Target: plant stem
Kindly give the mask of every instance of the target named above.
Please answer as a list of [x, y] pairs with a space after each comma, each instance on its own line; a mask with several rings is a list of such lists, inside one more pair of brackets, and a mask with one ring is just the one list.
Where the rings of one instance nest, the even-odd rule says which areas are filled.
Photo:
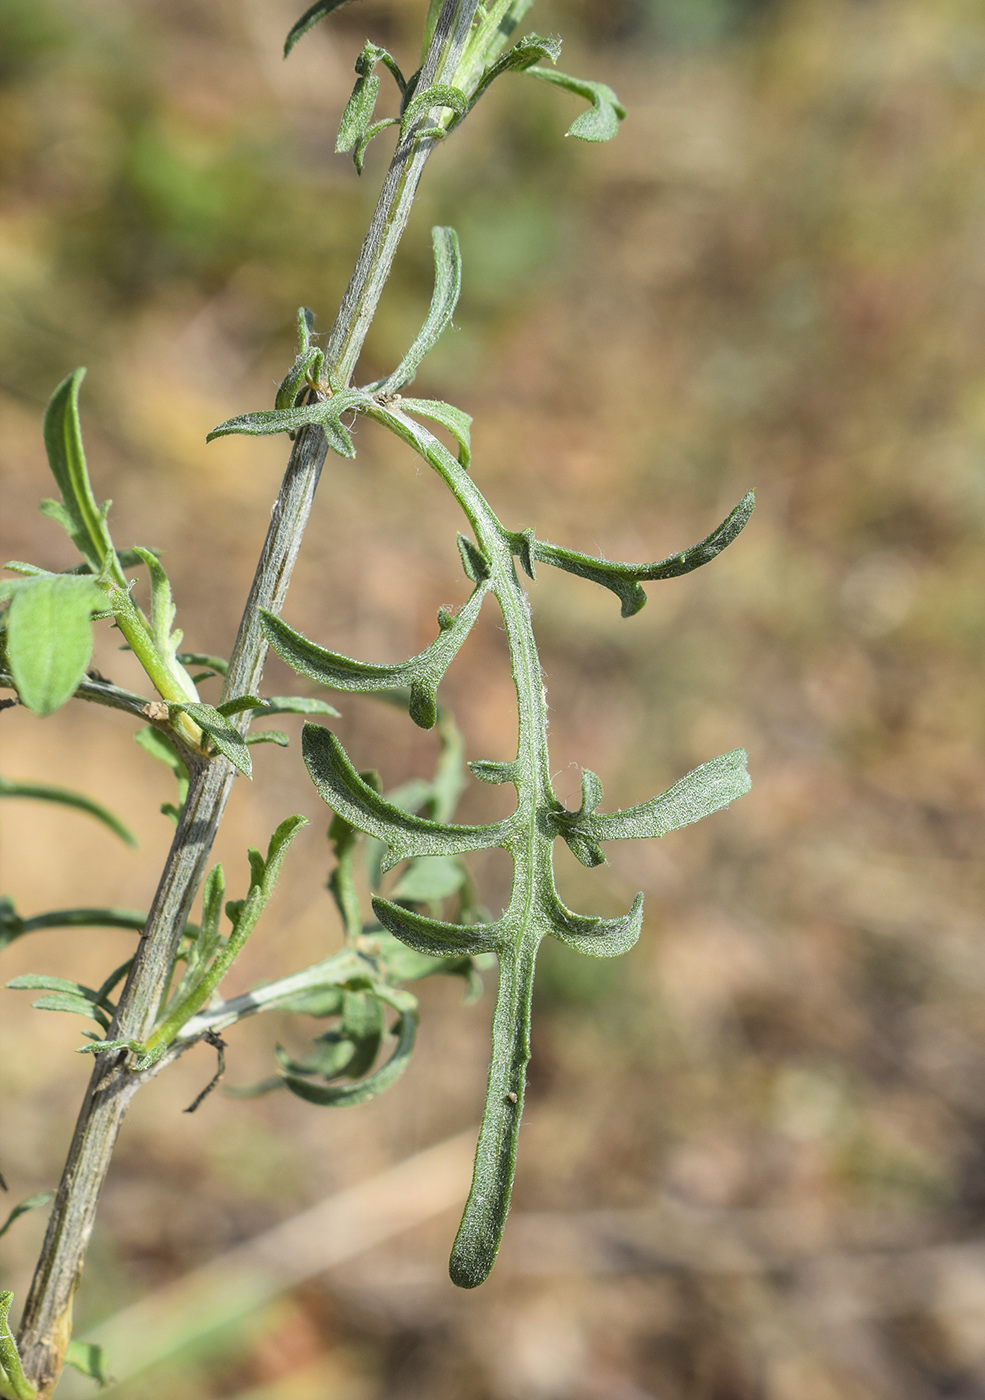
[[[101, 1189], [126, 1107], [145, 1078], [127, 1069], [125, 1053], [97, 1055], [20, 1325], [19, 1344], [25, 1374], [45, 1400], [53, 1393], [71, 1334], [72, 1299], [80, 1278]], [[143, 1040], [151, 1030], [235, 775], [232, 765], [219, 755], [208, 758], [185, 757], [189, 768], [189, 792], [136, 955], [107, 1038]], [[259, 625], [258, 609], [280, 612], [328, 447], [320, 430], [309, 427], [300, 433], [292, 451], [230, 661], [221, 699], [256, 691], [268, 649]], [[409, 215], [419, 179], [435, 141], [415, 134], [436, 121], [437, 111], [424, 115], [397, 148], [352, 277], [328, 340], [326, 359], [334, 381], [349, 383]], [[419, 91], [450, 79], [460, 61], [480, 0], [444, 0], [422, 70]], [[244, 731], [249, 723], [248, 711], [235, 721]]]

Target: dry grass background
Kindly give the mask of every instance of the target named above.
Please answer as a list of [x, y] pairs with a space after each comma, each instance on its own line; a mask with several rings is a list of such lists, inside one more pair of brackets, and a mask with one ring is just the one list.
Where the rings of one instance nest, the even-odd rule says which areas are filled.
[[[617, 142], [597, 150], [562, 142], [564, 97], [518, 80], [502, 86], [437, 158], [366, 360], [370, 374], [386, 370], [412, 335], [429, 293], [429, 224], [452, 221], [462, 234], [466, 283], [457, 326], [421, 373], [420, 385], [475, 414], [475, 473], [504, 521], [612, 558], [656, 558], [701, 537], [751, 485], [760, 504], [743, 538], [707, 571], [650, 589], [648, 608], [627, 623], [610, 596], [545, 570], [531, 591], [548, 683], [559, 796], [575, 796], [581, 763], [602, 774], [609, 806], [639, 802], [706, 757], [745, 743], [754, 791], [732, 810], [662, 842], [617, 846], [600, 872], [560, 864], [570, 902], [612, 913], [644, 887], [649, 919], [637, 950], [610, 966], [545, 948], [515, 1208], [498, 1272], [478, 1294], [457, 1293], [443, 1276], [451, 1213], [295, 1291], [211, 1346], [119, 1389], [124, 1399], [378, 1400], [977, 1400], [985, 1395], [985, 956], [982, 913], [985, 378], [985, 23], [972, 0], [794, 0], [756, 5], [626, 3], [543, 5], [536, 27], [569, 36], [563, 66], [613, 83], [631, 111]], [[286, 452], [282, 441], [202, 440], [221, 418], [266, 403], [290, 356], [294, 307], [306, 302], [328, 326], [383, 168], [377, 152], [361, 183], [331, 148], [353, 56], [366, 33], [406, 54], [421, 4], [366, 2], [313, 33], [283, 67], [277, 45], [296, 14], [288, 0], [5, 1], [0, 7], [0, 537], [4, 556], [68, 564], [58, 532], [34, 511], [47, 487], [38, 420], [51, 386], [78, 362], [90, 365], [83, 403], [90, 463], [99, 494], [113, 496], [116, 541], [163, 547], [190, 648], [228, 649]], [[490, 1000], [465, 1008], [455, 984], [426, 986], [421, 1049], [402, 1084], [370, 1107], [331, 1115], [284, 1096], [242, 1103], [214, 1095], [193, 1119], [179, 1114], [213, 1070], [203, 1049], [138, 1097], [122, 1135], [79, 1305], [82, 1328], [319, 1199], [469, 1125], [479, 1112]], [[343, 653], [395, 661], [427, 643], [437, 605], [462, 598], [451, 506], [403, 450], [363, 427], [355, 462], [330, 462], [285, 615]], [[1, 813], [3, 885], [25, 914], [70, 903], [146, 904], [168, 839], [167, 784], [118, 719], [76, 705], [41, 723], [19, 710], [0, 715], [0, 771], [72, 784], [113, 805], [141, 835], [138, 855], [80, 817], [9, 802]], [[246, 856], [290, 810], [313, 818], [230, 991], [322, 955], [339, 937], [325, 893], [325, 819], [294, 749], [256, 751], [257, 781], [238, 786], [220, 845], [234, 894]], [[75, 1024], [2, 995], [0, 1156], [15, 1199], [54, 1184], [86, 1076]], [[473, 757], [507, 756], [514, 729], [501, 637], [490, 614], [445, 683]], [[358, 766], [378, 765], [390, 785], [428, 766], [434, 743], [398, 715], [344, 699], [341, 732]], [[129, 934], [41, 934], [5, 952], [5, 979], [30, 969], [96, 981], [127, 954]], [[271, 1042], [291, 1029], [258, 1020], [232, 1036], [231, 1081], [268, 1074]], [[43, 1222], [28, 1216], [4, 1240], [3, 1284], [24, 1291]], [[106, 637], [95, 661], [116, 680], [130, 673]], [[482, 870], [489, 904], [503, 898], [504, 869]]]

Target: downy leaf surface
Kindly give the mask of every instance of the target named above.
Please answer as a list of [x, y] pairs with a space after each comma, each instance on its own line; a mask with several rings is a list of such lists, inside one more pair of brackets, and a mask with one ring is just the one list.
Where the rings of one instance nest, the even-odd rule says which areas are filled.
[[[428, 430], [407, 415], [403, 401], [375, 397], [364, 411], [409, 443], [442, 478], [464, 510], [476, 538], [460, 537], [463, 567], [479, 588], [492, 592], [500, 604], [510, 653], [519, 715], [518, 752], [510, 762], [477, 761], [471, 768], [484, 782], [512, 782], [518, 794], [514, 814], [488, 826], [458, 826], [409, 813], [357, 773], [337, 738], [321, 725], [305, 724], [301, 743], [306, 764], [322, 798], [343, 820], [379, 841], [386, 852], [383, 868], [424, 856], [443, 857], [500, 845], [513, 857], [513, 886], [509, 905], [500, 918], [488, 923], [449, 922], [389, 898], [375, 897], [372, 909], [385, 929], [422, 956], [469, 956], [495, 951], [500, 967], [485, 1110], [480, 1131], [473, 1184], [451, 1258], [452, 1281], [473, 1288], [487, 1276], [498, 1250], [509, 1202], [530, 1049], [529, 1034], [534, 965], [539, 941], [550, 934], [578, 952], [600, 958], [618, 955], [635, 944], [642, 924], [642, 894], [623, 917], [605, 919], [572, 911], [559, 898], [553, 876], [553, 840], [560, 835], [587, 865], [602, 863], [602, 840], [661, 835], [724, 806], [747, 789], [744, 752], [738, 750], [702, 766], [659, 797], [622, 812], [598, 813], [603, 787], [594, 773], [584, 772], [580, 810], [569, 813], [557, 799], [550, 781], [546, 702], [527, 601], [513, 566], [515, 555], [532, 575], [536, 561], [548, 562], [608, 587], [620, 595], [626, 617], [637, 612], [645, 599], [641, 581], [671, 578], [709, 561], [737, 535], [753, 509], [751, 495], [700, 545], [655, 564], [612, 564], [538, 542], [532, 532], [509, 532], [497, 519], [463, 467]], [[289, 663], [326, 683], [361, 688], [385, 676], [353, 659], [312, 655], [308, 641], [286, 632], [278, 649]], [[387, 669], [387, 683], [413, 681], [414, 657], [405, 670]]]
[[439, 635], [425, 651], [402, 663], [383, 665], [360, 662], [317, 646], [273, 614], [261, 610], [261, 621], [266, 638], [279, 655], [297, 672], [330, 688], [361, 692], [409, 688], [409, 710], [412, 718], [422, 728], [433, 728], [437, 715], [436, 694], [439, 683], [466, 638], [478, 615], [486, 590], [481, 584], [473, 592], [457, 614], [439, 613]]
[[452, 227], [436, 226], [431, 230], [434, 262], [434, 287], [429, 311], [421, 328], [397, 369], [383, 383], [382, 388], [386, 394], [395, 393], [413, 380], [421, 362], [451, 322], [461, 292], [461, 253], [456, 231]]
[[95, 501], [89, 480], [79, 418], [78, 399], [85, 368], [80, 368], [64, 379], [55, 390], [46, 412], [44, 422], [44, 439], [50, 467], [62, 497], [61, 507], [44, 511], [62, 524], [94, 573], [99, 573], [109, 559], [114, 581], [118, 586], [125, 586], [105, 520], [106, 507], [100, 508]]
[[590, 109], [578, 116], [568, 129], [567, 134], [588, 142], [606, 142], [618, 134], [619, 124], [626, 116], [626, 110], [611, 87], [603, 83], [578, 79], [551, 69], [532, 66], [525, 70], [533, 76], [581, 96], [591, 104]]
[[38, 716], [52, 714], [73, 695], [83, 678], [91, 656], [93, 644], [91, 618], [105, 606], [105, 593], [89, 577], [47, 574], [4, 586], [13, 594], [8, 614], [6, 649], [12, 675], [22, 702]]

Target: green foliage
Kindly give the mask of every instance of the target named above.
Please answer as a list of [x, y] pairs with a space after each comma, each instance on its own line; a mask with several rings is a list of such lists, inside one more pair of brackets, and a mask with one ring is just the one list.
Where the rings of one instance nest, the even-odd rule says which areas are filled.
[[21, 701], [39, 717], [53, 713], [75, 693], [90, 661], [93, 646], [91, 618], [104, 607], [105, 595], [91, 579], [75, 575], [43, 575], [0, 585], [0, 594], [12, 597], [7, 617], [7, 658]]
[[111, 1380], [104, 1351], [100, 1344], [71, 1341], [68, 1347], [65, 1358], [66, 1363], [85, 1376], [96, 1381], [101, 1386], [108, 1386]]
[[533, 76], [581, 96], [591, 104], [590, 110], [578, 116], [565, 133], [588, 142], [602, 142], [610, 140], [617, 134], [620, 121], [624, 119], [626, 112], [614, 91], [607, 84], [580, 80], [554, 70], [537, 67], [531, 67], [526, 70]]
[[432, 232], [435, 278], [431, 304], [425, 321], [399, 366], [377, 389], [385, 395], [391, 395], [402, 389], [413, 380], [421, 362], [451, 322], [461, 292], [461, 256], [458, 238], [454, 228], [434, 227]]
[[115, 552], [106, 525], [109, 503], [97, 507], [89, 481], [79, 419], [78, 398], [85, 370], [78, 369], [57, 387], [45, 414], [44, 436], [49, 465], [61, 495], [61, 502], [44, 501], [43, 511], [63, 526], [94, 574], [99, 574], [109, 560], [117, 586], [125, 587], [125, 580], [115, 561]]
[[119, 837], [130, 847], [136, 847], [137, 843], [135, 836], [107, 807], [87, 796], [59, 786], [36, 782], [14, 782], [0, 776], [0, 798], [23, 798], [48, 802], [82, 811], [93, 817]]
[[[92, 617], [111, 616], [165, 702], [196, 702], [198, 692], [176, 655], [182, 633], [170, 631], [175, 611], [166, 574], [153, 551], [138, 548], [128, 554], [132, 562], [143, 562], [150, 572], [151, 614], [149, 621], [134, 603], [106, 523], [110, 502], [97, 506], [90, 483], [80, 427], [78, 396], [85, 370], [79, 369], [62, 381], [56, 390], [45, 414], [44, 433], [49, 465], [62, 499], [42, 501], [41, 512], [62, 526], [83, 558], [78, 571], [58, 575], [15, 561], [6, 566], [29, 575], [27, 579], [0, 582], [0, 599], [11, 598], [4, 622], [6, 655], [12, 681], [22, 702], [40, 716], [52, 713], [80, 690], [92, 650]], [[179, 727], [185, 741], [197, 745], [202, 732], [185, 723]]]
[[34, 1210], [42, 1207], [50, 1202], [54, 1195], [53, 1191], [44, 1191], [27, 1197], [10, 1211], [5, 1221], [0, 1227], [0, 1237], [2, 1237], [21, 1216]]
[[4, 1400], [35, 1400], [36, 1391], [25, 1375], [21, 1363], [15, 1339], [8, 1325], [8, 1316], [13, 1297], [12, 1292], [4, 1291], [0, 1293], [0, 1397]]
[[303, 14], [290, 30], [284, 45], [284, 56], [287, 57], [296, 43], [306, 33], [321, 19], [327, 16], [347, 1], [345, 0], [316, 0]]
[[[554, 842], [560, 838], [585, 867], [600, 865], [608, 841], [659, 837], [724, 808], [750, 787], [742, 749], [702, 764], [659, 795], [623, 810], [603, 812], [601, 779], [584, 769], [580, 807], [565, 809], [552, 786], [545, 691], [528, 601], [515, 566], [532, 579], [541, 562], [615, 592], [628, 619], [647, 601], [643, 584], [678, 577], [709, 562], [739, 535], [753, 509], [751, 493], [701, 543], [653, 563], [623, 563], [597, 558], [503, 526], [471, 476], [471, 417], [452, 403], [400, 395], [454, 317], [463, 279], [458, 237], [448, 226], [433, 229], [434, 290], [422, 327], [392, 374], [358, 388], [349, 382], [428, 151], [460, 124], [494, 81], [509, 73], [527, 73], [588, 101], [568, 133], [591, 143], [614, 137], [626, 112], [610, 87], [557, 72], [560, 41], [531, 34], [506, 47], [532, 0], [431, 0], [422, 69], [407, 80], [388, 51], [367, 40], [356, 62], [356, 81], [338, 129], [337, 150], [352, 153], [358, 171], [373, 136], [399, 123], [396, 173], [381, 197], [383, 236], [375, 223], [327, 349], [315, 345], [311, 310], [298, 311], [298, 352], [269, 409], [238, 414], [208, 434], [301, 435], [286, 483], [321, 442], [341, 457], [354, 457], [353, 424], [364, 417], [394, 434], [439, 477], [464, 513], [458, 553], [470, 591], [457, 610], [439, 609], [435, 641], [403, 663], [366, 663], [327, 649], [282, 621], [279, 601], [307, 516], [279, 514], [291, 488], [286, 484], [231, 659], [183, 650], [169, 578], [156, 552], [140, 547], [118, 554], [90, 484], [79, 419], [80, 369], [58, 385], [45, 417], [45, 441], [60, 500], [43, 503], [43, 512], [63, 527], [82, 558], [76, 569], [57, 575], [32, 564], [11, 564], [23, 576], [0, 584], [7, 609], [0, 622], [0, 677], [36, 715], [48, 715], [76, 695], [143, 719], [136, 742], [175, 774], [179, 800], [162, 807], [180, 826], [151, 915], [80, 908], [21, 918], [10, 899], [0, 900], [0, 947], [36, 928], [93, 924], [143, 930], [140, 949], [95, 988], [48, 974], [25, 974], [7, 985], [38, 993], [36, 1008], [78, 1014], [97, 1024], [82, 1052], [107, 1056], [105, 1075], [152, 1077], [190, 1045], [205, 1038], [223, 1054], [220, 1032], [246, 1016], [273, 1008], [328, 1023], [304, 1054], [277, 1047], [277, 1076], [240, 1093], [282, 1088], [317, 1106], [358, 1106], [392, 1086], [408, 1066], [418, 1026], [418, 1001], [406, 985], [436, 974], [462, 977], [470, 998], [481, 990], [480, 969], [496, 959], [498, 980], [488, 1083], [471, 1190], [451, 1258], [452, 1279], [469, 1289], [482, 1282], [495, 1261], [509, 1205], [530, 1050], [531, 1000], [538, 947], [548, 937], [592, 958], [610, 959], [634, 946], [642, 928], [643, 894], [618, 918], [571, 911], [559, 898], [554, 872]], [[288, 849], [307, 819], [291, 815], [276, 827], [265, 854], [250, 848], [247, 894], [227, 902], [223, 867], [215, 864], [204, 879], [200, 925], [185, 924], [234, 773], [252, 776], [251, 744], [289, 742], [279, 729], [248, 733], [255, 718], [285, 714], [334, 718], [338, 712], [323, 699], [255, 694], [267, 643], [300, 675], [331, 690], [379, 696], [440, 737], [435, 774], [385, 794], [376, 773], [357, 771], [333, 730], [310, 720], [302, 727], [302, 761], [333, 816], [328, 834], [334, 861], [327, 886], [340, 915], [344, 946], [330, 957], [223, 1002], [218, 991], [274, 892]], [[516, 754], [468, 764], [479, 782], [513, 786], [516, 802], [508, 816], [487, 824], [457, 823], [454, 812], [466, 781], [462, 737], [438, 702], [438, 689], [489, 598], [495, 600], [505, 632], [519, 716]], [[161, 699], [151, 702], [87, 671], [97, 619], [112, 618]], [[493, 848], [506, 850], [514, 869], [509, 903], [497, 918], [478, 906], [463, 855]], [[33, 1397], [6, 1322], [9, 1294], [0, 1299], [0, 1395], [9, 1400]], [[84, 809], [126, 839], [130, 833], [100, 805], [60, 789], [0, 783], [0, 796], [35, 796]], [[290, 29], [284, 53], [343, 1], [317, 0]], [[396, 81], [400, 112], [377, 121], [381, 63]], [[124, 570], [140, 565], [147, 572], [149, 615], [138, 606]], [[69, 1359], [89, 1376], [105, 1378], [102, 1355], [79, 1348]], [[146, 976], [143, 1005], [133, 990], [144, 975], [148, 947], [162, 962]], [[200, 697], [197, 684], [223, 677], [215, 704]], [[56, 1212], [74, 1188], [72, 1157]], [[435, 424], [455, 440], [453, 454], [425, 423]], [[372, 890], [370, 918], [359, 902], [364, 881]]]
[[[697, 545], [654, 563], [636, 565], [601, 560], [539, 541], [531, 530], [510, 531], [498, 520], [464, 468], [428, 430], [408, 416], [409, 405], [387, 391], [389, 380], [347, 394], [347, 405], [396, 433], [440, 476], [462, 509], [475, 537], [460, 536], [463, 568], [475, 589], [457, 614], [440, 613], [438, 638], [422, 653], [394, 666], [363, 663], [322, 648], [267, 612], [262, 621], [270, 645], [300, 674], [336, 690], [366, 692], [406, 688], [410, 718], [426, 729], [436, 721], [438, 685], [474, 623], [487, 594], [493, 594], [503, 616], [520, 718], [518, 752], [509, 762], [478, 762], [472, 770], [482, 781], [514, 785], [518, 801], [513, 815], [490, 825], [464, 826], [403, 810], [356, 771], [334, 733], [315, 724], [305, 724], [302, 745], [306, 766], [323, 800], [350, 826], [373, 836], [384, 847], [383, 871], [402, 861], [452, 857], [499, 845], [513, 858], [513, 891], [507, 911], [495, 922], [450, 922], [378, 895], [372, 907], [383, 928], [426, 957], [496, 953], [500, 972], [488, 1087], [472, 1189], [452, 1256], [452, 1279], [466, 1288], [482, 1282], [495, 1260], [509, 1204], [529, 1049], [529, 1027], [534, 965], [539, 942], [548, 934], [589, 957], [612, 957], [634, 946], [642, 924], [642, 893], [624, 916], [610, 920], [576, 914], [562, 903], [554, 884], [552, 847], [558, 836], [587, 867], [605, 862], [600, 843], [616, 839], [658, 837], [721, 809], [749, 790], [744, 751], [737, 750], [702, 765], [661, 795], [624, 811], [598, 813], [603, 787], [595, 774], [585, 770], [580, 809], [568, 812], [556, 797], [550, 779], [546, 702], [529, 609], [514, 566], [515, 557], [531, 578], [542, 561], [611, 589], [620, 599], [624, 618], [636, 614], [646, 601], [642, 583], [678, 577], [709, 562], [738, 536], [753, 511], [750, 492], [717, 529]], [[426, 349], [453, 313], [459, 270], [452, 276], [438, 268], [432, 313], [416, 345]], [[268, 413], [263, 430], [320, 422], [324, 404]], [[215, 432], [237, 430], [233, 419]]]

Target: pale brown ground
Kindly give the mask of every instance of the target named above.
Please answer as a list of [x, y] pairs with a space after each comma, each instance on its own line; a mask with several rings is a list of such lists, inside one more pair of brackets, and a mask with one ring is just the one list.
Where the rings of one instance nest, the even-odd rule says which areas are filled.
[[[530, 589], [548, 682], [558, 796], [575, 798], [580, 764], [601, 773], [609, 807], [641, 801], [705, 758], [744, 743], [755, 787], [735, 808], [658, 844], [623, 844], [596, 873], [558, 859], [569, 902], [608, 914], [646, 890], [648, 919], [638, 949], [614, 965], [545, 950], [514, 1214], [497, 1272], [477, 1294], [457, 1293], [443, 1275], [453, 1212], [284, 1297], [208, 1353], [120, 1388], [121, 1399], [378, 1400], [972, 1400], [985, 1396], [985, 949], [982, 918], [985, 367], [983, 245], [985, 26], [963, 0], [789, 0], [731, 45], [675, 52], [613, 42], [559, 5], [533, 21], [571, 36], [561, 66], [611, 82], [632, 113], [616, 143], [596, 150], [561, 141], [568, 100], [515, 78], [438, 157], [370, 354], [367, 377], [391, 366], [415, 330], [429, 295], [428, 226], [452, 221], [462, 234], [466, 284], [458, 321], [418, 383], [474, 413], [474, 473], [505, 522], [613, 559], [657, 558], [702, 537], [750, 486], [760, 502], [748, 532], [707, 571], [652, 588], [645, 612], [624, 622], [611, 595], [546, 569]], [[290, 357], [294, 307], [307, 302], [328, 325], [383, 166], [374, 154], [361, 185], [330, 144], [364, 32], [405, 51], [420, 5], [352, 7], [281, 66], [276, 47], [297, 9], [286, 3], [83, 0], [46, 10], [67, 39], [8, 72], [0, 108], [1, 554], [61, 567], [72, 559], [34, 502], [48, 492], [38, 419], [49, 390], [76, 362], [90, 365], [83, 403], [91, 469], [120, 543], [164, 548], [189, 648], [227, 650], [283, 462], [284, 440], [203, 442], [221, 418], [268, 403]], [[463, 1008], [457, 983], [424, 987], [421, 1045], [403, 1083], [369, 1107], [331, 1114], [282, 1095], [244, 1103], [214, 1095], [192, 1119], [179, 1114], [213, 1071], [201, 1049], [139, 1096], [124, 1129], [79, 1307], [83, 1328], [309, 1204], [473, 1123], [480, 1109], [489, 1005]], [[463, 598], [452, 505], [403, 448], [362, 426], [355, 462], [330, 462], [285, 616], [333, 649], [383, 662], [412, 654], [431, 638], [436, 607]], [[80, 816], [17, 803], [1, 811], [3, 884], [24, 914], [72, 903], [146, 904], [171, 828], [156, 812], [170, 785], [115, 717], [77, 704], [41, 723], [21, 710], [0, 714], [0, 772], [67, 783], [110, 803], [140, 834], [138, 855]], [[229, 991], [323, 955], [339, 936], [324, 890], [326, 819], [294, 747], [256, 750], [257, 780], [238, 785], [218, 849], [235, 895], [246, 855], [291, 810], [313, 818]], [[88, 1068], [72, 1018], [37, 1013], [13, 991], [2, 995], [0, 1159], [14, 1200], [54, 1184]], [[501, 635], [490, 611], [444, 685], [474, 757], [507, 757], [514, 729]], [[343, 698], [340, 730], [358, 766], [379, 765], [389, 786], [428, 766], [435, 746], [403, 717]], [[128, 934], [39, 934], [4, 954], [4, 980], [30, 969], [96, 982], [127, 954]], [[230, 1082], [266, 1076], [273, 1040], [297, 1033], [270, 1017], [231, 1034]], [[44, 1224], [28, 1216], [4, 1240], [3, 1284], [23, 1293]], [[132, 674], [105, 633], [95, 662], [116, 680]], [[493, 859], [481, 876], [497, 908], [508, 872]], [[497, 797], [473, 783], [468, 812]]]

